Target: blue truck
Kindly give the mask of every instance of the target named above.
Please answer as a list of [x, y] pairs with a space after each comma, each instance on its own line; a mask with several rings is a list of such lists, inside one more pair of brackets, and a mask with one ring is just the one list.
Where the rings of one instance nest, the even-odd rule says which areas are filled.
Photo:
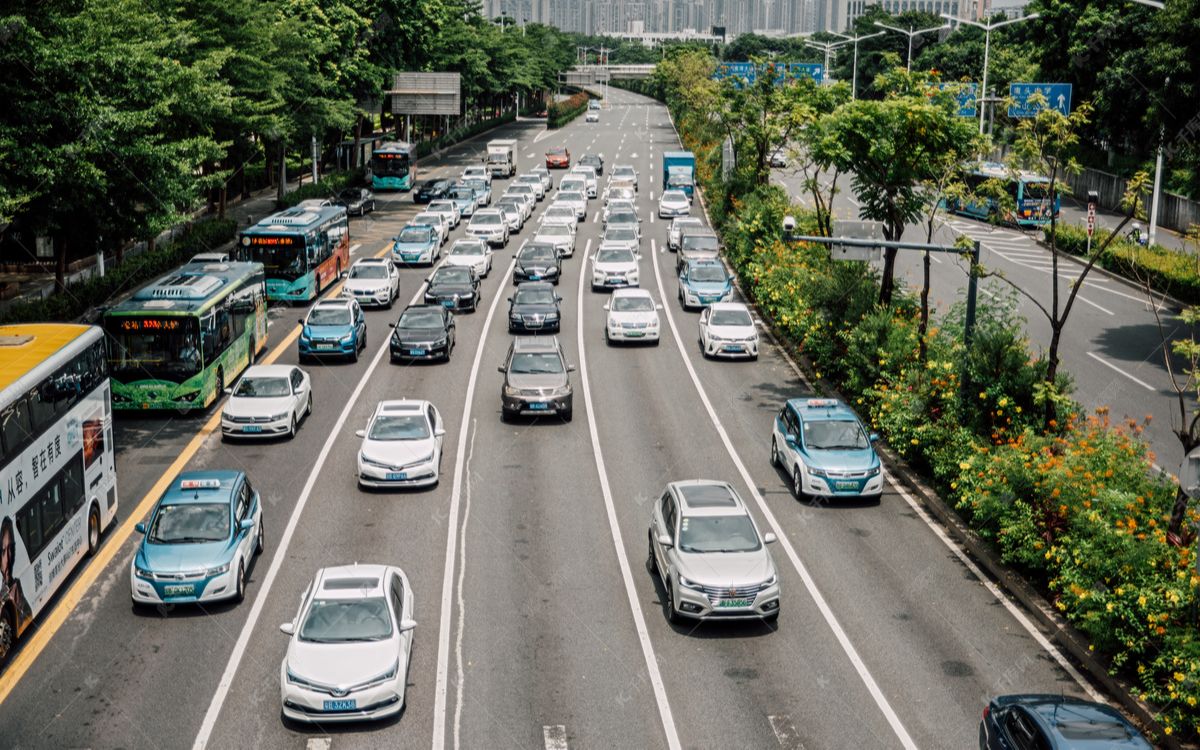
[[688, 151], [669, 151], [663, 153], [663, 189], [679, 189], [684, 191], [690, 199], [694, 197], [694, 185], [695, 157], [693, 153]]

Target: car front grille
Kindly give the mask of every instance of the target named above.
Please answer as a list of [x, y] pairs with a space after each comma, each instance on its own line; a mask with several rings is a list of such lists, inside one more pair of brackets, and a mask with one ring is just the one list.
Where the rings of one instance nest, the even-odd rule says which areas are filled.
[[257, 416], [253, 417], [247, 416], [232, 416], [227, 418], [229, 422], [240, 424], [267, 423], [271, 421], [269, 417], [265, 416]]
[[522, 316], [522, 321], [525, 327], [530, 328], [541, 328], [546, 322], [546, 314], [531, 314]]
[[644, 322], [624, 322], [621, 326], [625, 329], [644, 329], [648, 328], [648, 323]]
[[830, 478], [842, 479], [861, 478], [868, 476], [868, 471], [866, 470], [843, 471], [831, 470], [826, 470], [826, 476]]
[[753, 598], [766, 587], [761, 584], [753, 584], [753, 585], [738, 587], [721, 587], [703, 586], [702, 589], [706, 596], [711, 600]]

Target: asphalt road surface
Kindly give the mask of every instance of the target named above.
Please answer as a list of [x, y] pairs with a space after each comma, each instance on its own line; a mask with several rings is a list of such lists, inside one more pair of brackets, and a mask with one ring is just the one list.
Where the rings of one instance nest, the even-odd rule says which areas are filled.
[[[368, 311], [368, 352], [356, 363], [311, 364], [315, 410], [290, 443], [225, 443], [212, 430], [212, 414], [117, 420], [122, 517], [104, 544], [118, 548], [107, 566], [84, 567], [74, 578], [89, 585], [76, 603], [65, 598], [38, 622], [49, 637], [24, 640], [30, 667], [0, 676], [0, 734], [6, 747], [239, 748], [730, 748], [962, 748], [975, 744], [981, 711], [992, 694], [1017, 692], [1090, 692], [1013, 604], [999, 596], [913, 500], [889, 485], [880, 504], [800, 504], [768, 461], [769, 429], [784, 399], [812, 392], [776, 347], [765, 346], [757, 362], [718, 362], [702, 359], [696, 343], [697, 313], [679, 309], [673, 255], [664, 251], [667, 223], [655, 217], [663, 151], [680, 147], [664, 107], [642, 97], [612, 89], [600, 121], [547, 132], [540, 123], [519, 122], [491, 135], [517, 137], [522, 172], [558, 144], [640, 170], [641, 282], [662, 303], [663, 339], [659, 346], [611, 347], [603, 342], [604, 300], [580, 276], [600, 238], [599, 200], [591, 201], [574, 257], [565, 261], [562, 344], [574, 365], [575, 420], [500, 421], [501, 361], [511, 338], [505, 327], [510, 261], [530, 225], [497, 252], [479, 312], [458, 316], [457, 347], [449, 364], [393, 366], [386, 355], [388, 324], [418, 291], [428, 271], [404, 269], [400, 303], [393, 311]], [[381, 725], [299, 726], [281, 720], [278, 676], [287, 641], [277, 627], [292, 618], [304, 587], [319, 567], [358, 561], [399, 564], [413, 581], [417, 621], [405, 712]], [[243, 468], [265, 499], [266, 551], [251, 570], [245, 603], [134, 613], [129, 596], [130, 527], [149, 508], [151, 488], [182, 455], [189, 468]], [[772, 549], [784, 591], [778, 624], [669, 625], [660, 606], [663, 590], [645, 563], [650, 504], [669, 481], [700, 477], [731, 481], [764, 529], [780, 535]], [[446, 418], [447, 432], [440, 485], [429, 491], [364, 493], [355, 482], [356, 436], [379, 399], [430, 398]], [[379, 194], [379, 211], [350, 225], [355, 258], [377, 255], [416, 209], [407, 194]], [[297, 308], [272, 310], [270, 356], [294, 364]], [[452, 175], [478, 160], [482, 139], [423, 165], [421, 176]]]

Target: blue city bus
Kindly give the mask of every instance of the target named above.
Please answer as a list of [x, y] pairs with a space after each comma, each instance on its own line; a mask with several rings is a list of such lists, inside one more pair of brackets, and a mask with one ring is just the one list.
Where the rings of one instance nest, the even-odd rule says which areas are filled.
[[373, 151], [370, 166], [374, 190], [411, 190], [415, 181], [416, 146], [405, 142], [392, 141], [384, 143]]
[[237, 260], [262, 263], [265, 268], [267, 296], [270, 301], [298, 302], [305, 303], [314, 299], [327, 287], [336, 281], [349, 266], [349, 234], [346, 208], [338, 206], [325, 206], [318, 208], [294, 207], [267, 217], [240, 233], [236, 250]]
[[1057, 217], [1060, 211], [1061, 197], [1057, 190], [1052, 201], [1048, 195], [1050, 181], [1048, 177], [1029, 172], [1012, 172], [1005, 164], [986, 162], [968, 167], [964, 176], [966, 187], [975, 194], [984, 182], [995, 179], [1002, 183], [1013, 202], [1013, 210], [1004, 209], [1004, 215], [1000, 217], [1001, 207], [995, 198], [981, 196], [975, 201], [952, 200], [942, 202], [942, 207], [953, 213], [986, 221], [992, 221], [1022, 227], [1039, 227], [1049, 223], [1052, 217]]

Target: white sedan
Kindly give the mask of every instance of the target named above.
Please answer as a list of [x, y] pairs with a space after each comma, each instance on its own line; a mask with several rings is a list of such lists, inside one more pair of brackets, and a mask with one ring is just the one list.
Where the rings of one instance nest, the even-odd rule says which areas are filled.
[[440, 477], [440, 465], [445, 428], [441, 415], [429, 401], [407, 399], [380, 401], [366, 428], [355, 433], [363, 440], [358, 456], [358, 482], [362, 487], [420, 487], [437, 485]]
[[439, 241], [439, 245], [444, 244], [447, 240], [451, 229], [449, 219], [445, 214], [429, 211], [425, 211], [415, 215], [412, 219], [409, 220], [408, 225], [427, 225], [434, 226], [437, 230]]
[[424, 211], [445, 215], [451, 229], [456, 228], [461, 221], [462, 217], [461, 211], [453, 200], [434, 200], [429, 203]]
[[699, 318], [699, 341], [703, 355], [707, 357], [721, 357], [758, 359], [759, 335], [749, 310], [745, 304], [733, 302], [715, 303], [704, 309]]
[[627, 248], [607, 247], [602, 245], [592, 257], [592, 279], [591, 286], [593, 291], [623, 287], [637, 287], [639, 283], [639, 254]]
[[561, 257], [568, 257], [573, 256], [576, 239], [576, 233], [574, 224], [555, 222], [545, 222], [539, 226], [533, 238], [534, 242], [542, 242], [553, 244]]
[[689, 215], [691, 206], [691, 202], [686, 193], [681, 190], [667, 190], [662, 193], [659, 202], [658, 213], [660, 218], [670, 218]]
[[539, 216], [539, 223], [568, 223], [577, 227], [579, 221], [574, 207], [565, 203], [554, 202], [547, 207]]
[[225, 390], [230, 395], [222, 409], [221, 426], [223, 437], [275, 437], [283, 435], [294, 438], [300, 421], [312, 412], [311, 380], [308, 372], [291, 365], [254, 365], [249, 367], [234, 386]]
[[493, 251], [482, 238], [474, 237], [456, 239], [449, 252], [443, 265], [450, 266], [471, 267], [480, 278], [486, 277], [491, 271], [493, 259]]
[[357, 563], [321, 569], [303, 593], [295, 618], [279, 627], [290, 639], [280, 670], [282, 714], [293, 721], [322, 723], [373, 720], [394, 716], [403, 711], [414, 630], [414, 597], [409, 580], [399, 567]]
[[620, 341], [648, 341], [658, 344], [660, 337], [660, 322], [658, 312], [663, 306], [655, 303], [649, 291], [636, 288], [623, 288], [614, 290], [611, 299], [603, 306], [608, 313], [605, 328], [605, 341], [610, 344]]
[[560, 188], [555, 197], [555, 203], [559, 203], [570, 206], [575, 210], [577, 219], [581, 222], [586, 222], [587, 204], [587, 197], [583, 192], [574, 190], [567, 190], [565, 191]]
[[364, 258], [354, 262], [350, 268], [342, 289], [342, 296], [357, 299], [362, 306], [376, 305], [390, 308], [398, 295], [400, 275], [394, 263], [385, 258]]

